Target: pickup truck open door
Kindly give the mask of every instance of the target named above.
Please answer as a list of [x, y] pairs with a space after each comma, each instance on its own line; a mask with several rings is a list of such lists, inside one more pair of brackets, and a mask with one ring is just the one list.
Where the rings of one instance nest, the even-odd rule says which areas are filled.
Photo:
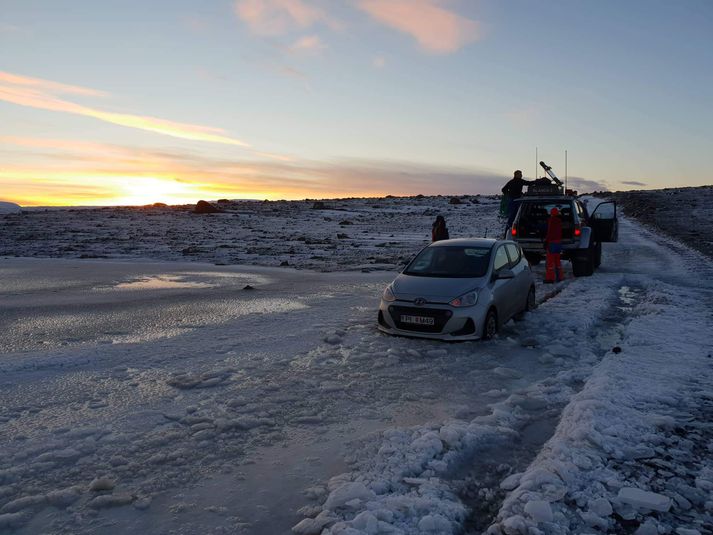
[[613, 201], [606, 201], [599, 204], [591, 214], [589, 223], [593, 230], [595, 240], [601, 242], [618, 242], [618, 223], [616, 211], [616, 203]]

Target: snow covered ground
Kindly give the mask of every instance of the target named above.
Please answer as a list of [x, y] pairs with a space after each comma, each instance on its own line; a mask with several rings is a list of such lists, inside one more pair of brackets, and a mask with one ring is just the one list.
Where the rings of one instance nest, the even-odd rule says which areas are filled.
[[[0, 533], [251, 533], [259, 534], [316, 533], [675, 533], [681, 535], [713, 532], [713, 343], [713, 264], [705, 257], [623, 219], [619, 243], [605, 246], [602, 269], [591, 278], [569, 279], [553, 287], [538, 287], [541, 305], [523, 321], [506, 325], [496, 341], [452, 344], [389, 337], [375, 331], [375, 312], [380, 292], [394, 272], [334, 272], [125, 259], [104, 260], [0, 258]], [[497, 223], [495, 202], [451, 206], [447, 198], [426, 200], [382, 200], [414, 229], [416, 219], [423, 219], [420, 233], [391, 258], [409, 254], [423, 241], [431, 219], [412, 203], [435, 203], [429, 210], [445, 211], [453, 235]], [[292, 225], [291, 234], [331, 234], [338, 229], [311, 227], [316, 210], [306, 207], [303, 223]], [[3, 234], [2, 243], [28, 255], [41, 255], [44, 247]], [[392, 218], [365, 210], [355, 218], [371, 229]], [[340, 242], [319, 269], [344, 269]], [[315, 267], [312, 249], [289, 256], [291, 265]], [[369, 251], [347, 252], [355, 266], [375, 265]], [[278, 251], [283, 230], [262, 240]], [[406, 240], [407, 232], [394, 221], [392, 240]], [[138, 245], [129, 254], [151, 257], [151, 249]], [[155, 257], [174, 258], [157, 247]], [[57, 237], [70, 242], [66, 228]]]

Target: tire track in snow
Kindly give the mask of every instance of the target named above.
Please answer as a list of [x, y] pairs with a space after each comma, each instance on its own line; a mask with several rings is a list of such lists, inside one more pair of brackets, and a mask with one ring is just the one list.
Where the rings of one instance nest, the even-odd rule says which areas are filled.
[[[484, 532], [495, 520], [509, 491], [516, 489], [523, 472], [538, 454], [543, 446], [553, 436], [561, 414], [573, 396], [580, 392], [586, 382], [586, 378], [572, 385], [571, 393], [560, 402], [541, 406], [534, 405], [529, 412], [529, 420], [518, 430], [519, 436], [504, 449], [492, 449], [473, 459], [467, 467], [453, 482], [462, 500], [469, 508], [470, 514], [464, 525], [464, 533], [475, 534]], [[598, 323], [592, 326], [588, 334], [590, 348], [598, 357], [592, 368], [620, 341], [626, 326], [636, 314], [637, 305], [644, 300], [644, 288], [627, 280], [618, 290], [618, 298], [601, 315]]]

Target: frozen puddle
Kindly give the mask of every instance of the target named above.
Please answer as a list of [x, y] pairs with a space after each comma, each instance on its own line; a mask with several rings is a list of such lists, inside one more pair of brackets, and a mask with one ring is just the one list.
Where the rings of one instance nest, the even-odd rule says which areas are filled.
[[182, 289], [189, 288], [193, 289], [200, 288], [211, 288], [216, 286], [210, 283], [187, 280], [186, 276], [164, 274], [166, 275], [160, 275], [142, 278], [117, 284], [112, 288], [120, 290], [135, 290], [133, 291], [148, 290]]
[[134, 277], [124, 281], [116, 283], [110, 286], [101, 286], [94, 289], [99, 290], [121, 290], [144, 291], [186, 289], [202, 289], [213, 288], [234, 289], [238, 287], [265, 285], [273, 281], [270, 277], [255, 273], [240, 273], [225, 271], [188, 271], [179, 273], [163, 273]]

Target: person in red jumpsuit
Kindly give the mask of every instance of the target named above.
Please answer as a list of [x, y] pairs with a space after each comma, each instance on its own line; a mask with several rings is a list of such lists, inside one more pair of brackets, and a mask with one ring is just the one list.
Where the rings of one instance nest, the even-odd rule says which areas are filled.
[[550, 216], [548, 220], [547, 232], [545, 240], [546, 256], [546, 270], [544, 282], [549, 283], [560, 282], [563, 278], [562, 273], [561, 260], [562, 222], [560, 217], [558, 208], [553, 207], [550, 212]]

